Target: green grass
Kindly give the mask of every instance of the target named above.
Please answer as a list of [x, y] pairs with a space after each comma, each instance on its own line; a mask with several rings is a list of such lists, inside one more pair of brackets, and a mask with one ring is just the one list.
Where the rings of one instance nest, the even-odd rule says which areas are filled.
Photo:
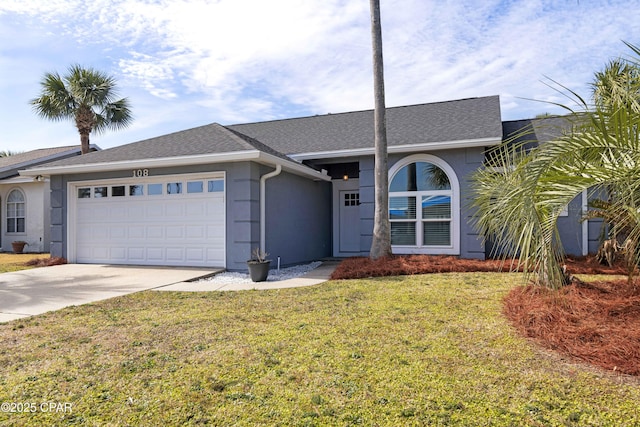
[[24, 254], [0, 253], [0, 273], [10, 272], [17, 271], [34, 268], [33, 266], [28, 266], [24, 264], [27, 262], [36, 259], [44, 258], [48, 258], [51, 256], [48, 254], [36, 254], [30, 253]]
[[148, 291], [0, 325], [0, 402], [71, 403], [73, 412], [0, 413], [0, 425], [89, 425], [112, 426], [130, 425], [295, 426], [423, 426], [640, 426], [640, 387], [636, 381], [561, 361], [518, 336], [501, 315], [501, 298], [521, 278], [510, 274], [471, 273], [416, 276], [326, 283], [317, 287], [281, 290], [216, 293], [173, 293]]

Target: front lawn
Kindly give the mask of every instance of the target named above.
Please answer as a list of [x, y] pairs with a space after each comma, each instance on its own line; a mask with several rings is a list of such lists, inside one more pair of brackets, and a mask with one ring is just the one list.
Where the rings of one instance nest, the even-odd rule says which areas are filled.
[[50, 254], [41, 254], [27, 253], [23, 254], [5, 253], [0, 253], [0, 273], [23, 270], [34, 267], [35, 265], [30, 266], [26, 264], [36, 260], [46, 260], [50, 258]]
[[501, 314], [503, 297], [523, 279], [518, 275], [503, 273], [452, 273], [329, 282], [315, 287], [269, 291], [193, 293], [144, 292], [0, 325], [0, 404], [35, 404], [36, 413], [0, 412], [0, 425], [138, 425], [287, 426], [338, 425], [397, 426], [401, 425], [518, 426], [640, 426], [640, 384], [638, 379], [568, 362], [520, 337]]

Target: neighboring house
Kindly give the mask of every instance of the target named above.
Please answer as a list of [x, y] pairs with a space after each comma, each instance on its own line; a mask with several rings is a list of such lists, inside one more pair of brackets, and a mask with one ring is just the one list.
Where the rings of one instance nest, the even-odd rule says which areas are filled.
[[[285, 266], [331, 256], [368, 255], [372, 239], [374, 208], [374, 161], [373, 110], [226, 126], [211, 124], [44, 165], [21, 172], [25, 177], [46, 176], [51, 180], [51, 255], [66, 257], [70, 262], [157, 265], [215, 266], [244, 271], [252, 249], [260, 246]], [[485, 258], [486, 248], [469, 221], [473, 213], [467, 206], [470, 195], [469, 174], [483, 165], [485, 149], [500, 143], [504, 137], [498, 96], [389, 108], [387, 118], [392, 245], [394, 253], [451, 254], [469, 258]]]
[[19, 170], [44, 164], [50, 162], [80, 155], [80, 146], [70, 146], [39, 149], [0, 158], [0, 251], [12, 251], [12, 241], [25, 241], [29, 244], [25, 248], [25, 252], [48, 252], [50, 239], [50, 220], [49, 179], [41, 175], [31, 176], [19, 176]]

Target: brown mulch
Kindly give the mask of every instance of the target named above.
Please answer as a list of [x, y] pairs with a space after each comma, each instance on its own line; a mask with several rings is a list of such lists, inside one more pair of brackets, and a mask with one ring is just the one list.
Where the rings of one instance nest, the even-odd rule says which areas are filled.
[[[379, 259], [374, 261], [366, 257], [354, 257], [343, 260], [331, 276], [333, 280], [403, 275], [454, 272], [489, 272], [510, 271], [516, 269], [518, 260], [488, 260], [464, 259], [454, 256], [398, 255]], [[627, 274], [621, 265], [608, 266], [602, 265], [593, 257], [573, 257], [566, 259], [567, 271], [571, 274]]]
[[640, 286], [633, 284], [629, 285], [625, 279], [616, 281], [583, 283], [578, 281], [557, 291], [531, 285], [513, 289], [504, 300], [503, 312], [517, 330], [525, 336], [534, 340], [544, 347], [605, 369], [631, 375], [640, 375]]
[[58, 265], [67, 264], [67, 260], [65, 258], [57, 257], [51, 257], [49, 258], [35, 258], [31, 260], [26, 262], [25, 265], [30, 266], [38, 267], [53, 266]]
[[[626, 279], [612, 278], [612, 281], [584, 282], [577, 279], [571, 284], [556, 291], [532, 285], [514, 288], [504, 299], [503, 313], [521, 334], [535, 341], [542, 347], [607, 370], [640, 377], [640, 284], [636, 281], [628, 284]], [[517, 266], [517, 262], [494, 260], [483, 261], [462, 259], [452, 256], [407, 255], [390, 257], [373, 261], [365, 257], [350, 258], [343, 261], [330, 278], [335, 279], [346, 279], [401, 275], [452, 272], [486, 272], [509, 271]], [[602, 265], [592, 256], [566, 259], [567, 271], [573, 275], [599, 274], [610, 275], [626, 275], [625, 268], [619, 264], [612, 266]]]

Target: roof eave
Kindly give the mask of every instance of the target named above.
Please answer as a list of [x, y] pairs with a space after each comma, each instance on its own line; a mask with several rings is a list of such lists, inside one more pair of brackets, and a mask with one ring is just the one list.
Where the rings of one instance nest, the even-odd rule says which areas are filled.
[[[483, 147], [497, 145], [502, 142], [502, 136], [469, 140], [448, 141], [388, 146], [387, 152], [391, 154], [396, 153], [403, 153], [461, 148]], [[288, 156], [297, 161], [337, 158], [350, 157], [355, 157], [368, 155], [372, 155], [376, 152], [374, 147], [369, 147], [365, 148], [337, 150], [318, 152], [312, 152], [293, 154]]]
[[86, 164], [46, 167], [37, 167], [19, 171], [21, 176], [43, 176], [105, 172], [133, 169], [188, 166], [208, 164], [247, 161], [255, 161], [262, 164], [274, 165], [279, 164], [286, 170], [292, 173], [314, 179], [330, 181], [330, 177], [307, 166], [256, 150], [248, 150], [224, 153], [216, 153], [200, 155], [133, 160]]
[[7, 167], [0, 168], [0, 172], [4, 172], [13, 170], [17, 170], [16, 171], [34, 164], [41, 164], [54, 161], [76, 153], [80, 154], [80, 148], [71, 148], [71, 149], [61, 152], [56, 153], [51, 155], [28, 160], [18, 163], [6, 166]]

